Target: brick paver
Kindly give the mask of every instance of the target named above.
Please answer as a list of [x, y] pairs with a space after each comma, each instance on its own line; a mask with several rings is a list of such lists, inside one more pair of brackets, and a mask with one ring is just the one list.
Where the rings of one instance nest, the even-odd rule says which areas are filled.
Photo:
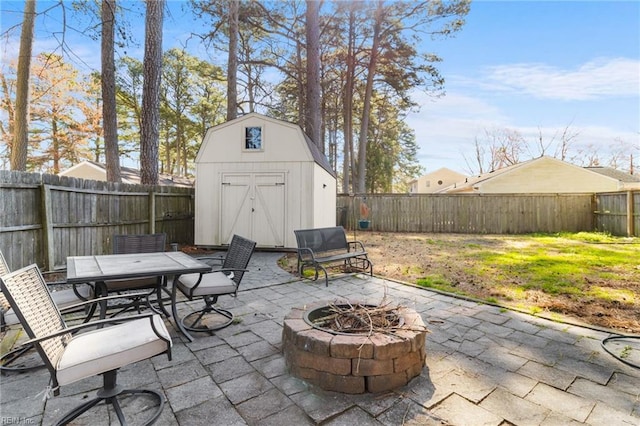
[[[127, 386], [143, 386], [164, 391], [167, 401], [157, 425], [332, 425], [518, 425], [640, 425], [639, 370], [621, 363], [602, 350], [599, 343], [611, 333], [546, 320], [374, 277], [355, 275], [332, 276], [327, 288], [320, 282], [301, 281], [278, 268], [275, 262], [282, 254], [257, 252], [253, 257], [237, 298], [223, 297], [219, 303], [236, 314], [238, 321], [213, 335], [198, 334], [194, 342], [186, 343], [167, 320], [174, 342], [172, 361], [162, 356], [129, 366], [119, 373], [119, 382]], [[421, 374], [402, 388], [379, 394], [350, 395], [321, 390], [287, 373], [281, 346], [284, 317], [294, 308], [320, 302], [332, 302], [348, 298], [379, 303], [385, 296], [394, 302], [416, 310], [431, 331], [426, 338], [426, 365]], [[92, 396], [101, 383], [100, 378], [88, 379], [63, 388], [60, 396], [43, 402], [42, 393], [48, 383], [47, 371], [39, 370], [28, 374], [2, 376], [0, 383], [0, 414], [2, 423], [49, 424], [74, 405]], [[80, 419], [79, 424], [106, 425], [112, 422], [105, 406]], [[136, 419], [146, 411], [138, 402], [124, 404], [125, 413]], [[179, 312], [188, 312], [194, 304], [180, 303]], [[386, 373], [382, 366], [375, 366], [374, 372]]]

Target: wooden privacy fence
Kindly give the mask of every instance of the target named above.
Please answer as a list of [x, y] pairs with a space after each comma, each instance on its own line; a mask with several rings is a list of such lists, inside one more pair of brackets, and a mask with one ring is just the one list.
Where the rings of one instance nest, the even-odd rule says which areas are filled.
[[163, 232], [167, 234], [167, 241], [185, 244], [193, 244], [194, 220], [194, 189], [178, 187], [119, 184], [34, 173], [13, 172], [0, 170], [0, 247], [12, 270], [34, 262], [48, 270], [66, 267], [66, 257], [70, 255], [106, 254], [111, 252], [111, 239], [114, 234], [129, 234]]
[[366, 203], [369, 210], [369, 229], [382, 232], [396, 232], [510, 234], [598, 231], [620, 236], [640, 236], [640, 190], [613, 193], [585, 194], [408, 194], [337, 195], [337, 223], [350, 230], [359, 226], [361, 203]]
[[607, 232], [613, 235], [626, 236], [640, 236], [640, 191], [629, 191], [625, 192], [605, 193], [596, 194], [596, 205], [594, 213], [597, 231]]
[[[12, 270], [35, 262], [46, 270], [64, 268], [68, 255], [110, 254], [112, 235], [162, 232], [166, 233], [168, 242], [192, 245], [194, 240], [194, 188], [118, 184], [31, 173], [0, 171], [0, 247]], [[617, 235], [640, 236], [640, 191], [593, 194], [405, 194], [337, 195], [337, 224], [355, 230], [360, 218], [360, 204], [365, 202], [369, 208], [370, 229], [383, 232], [509, 234], [599, 231]]]

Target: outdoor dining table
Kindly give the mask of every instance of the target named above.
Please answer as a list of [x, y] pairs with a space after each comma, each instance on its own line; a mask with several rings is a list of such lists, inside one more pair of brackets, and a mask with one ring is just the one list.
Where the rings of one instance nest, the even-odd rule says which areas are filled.
[[[104, 288], [104, 282], [110, 280], [135, 278], [155, 276], [160, 277], [173, 277], [173, 285], [180, 275], [192, 273], [203, 273], [211, 270], [211, 266], [182, 252], [155, 252], [153, 253], [118, 254], [83, 256], [73, 256], [67, 257], [67, 275], [66, 280], [68, 284], [78, 284], [92, 282], [99, 284]], [[159, 283], [163, 280], [159, 280], [158, 296], [164, 291], [170, 294], [169, 290]], [[178, 329], [185, 335], [186, 331], [182, 329], [180, 322], [176, 321]], [[160, 305], [163, 301], [159, 300]], [[162, 306], [162, 310], [166, 312]]]

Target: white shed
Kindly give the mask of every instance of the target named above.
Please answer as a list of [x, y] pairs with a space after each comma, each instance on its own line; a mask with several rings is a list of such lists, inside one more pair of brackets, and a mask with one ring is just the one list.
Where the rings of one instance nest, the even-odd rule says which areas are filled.
[[297, 125], [255, 113], [251, 113], [209, 129], [206, 134], [196, 159], [195, 208], [195, 244], [199, 246], [219, 246], [228, 244], [235, 233], [256, 241], [259, 247], [296, 248], [294, 230], [299, 229], [336, 226], [336, 176], [327, 159]]

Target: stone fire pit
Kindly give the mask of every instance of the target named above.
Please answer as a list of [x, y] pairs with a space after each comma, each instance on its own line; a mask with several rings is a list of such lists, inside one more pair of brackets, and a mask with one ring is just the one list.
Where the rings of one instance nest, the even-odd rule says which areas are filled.
[[419, 314], [413, 310], [405, 307], [399, 307], [397, 311], [401, 320], [399, 326], [394, 328], [392, 332], [343, 333], [313, 325], [313, 320], [327, 313], [330, 303], [318, 303], [300, 308], [293, 308], [284, 320], [282, 348], [286, 364], [293, 375], [326, 390], [352, 394], [370, 392], [374, 393], [388, 391], [405, 385], [413, 378], [420, 374], [425, 364], [426, 355], [425, 344], [427, 331]]

